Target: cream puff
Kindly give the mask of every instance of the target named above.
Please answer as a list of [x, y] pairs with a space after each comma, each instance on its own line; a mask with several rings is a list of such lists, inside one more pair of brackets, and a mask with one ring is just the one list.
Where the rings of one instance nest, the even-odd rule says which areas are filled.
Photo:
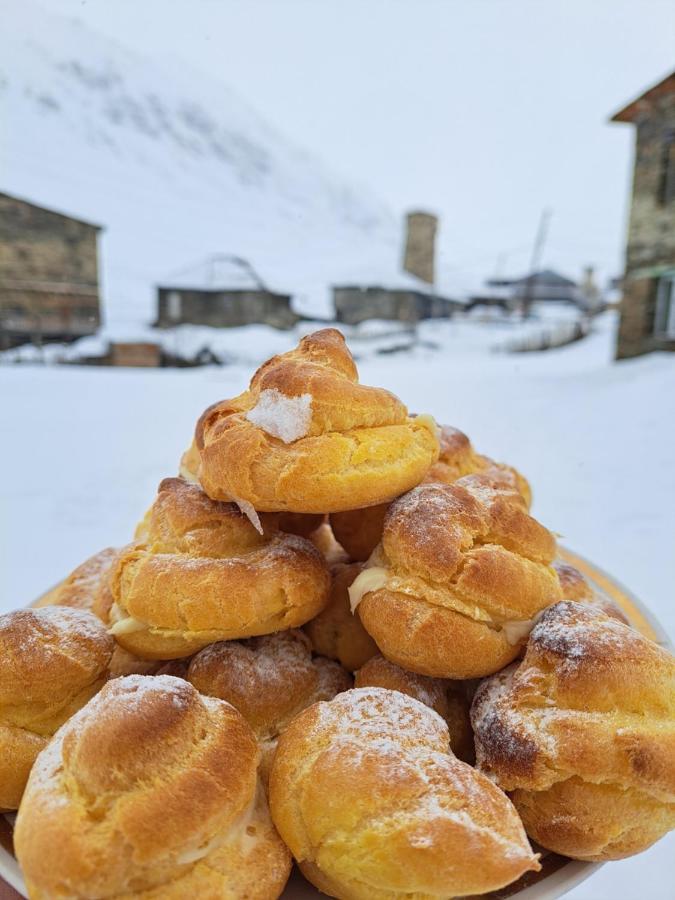
[[18, 807], [32, 766], [38, 754], [48, 743], [53, 733], [95, 694], [108, 678], [108, 666], [113, 652], [114, 642], [100, 621], [90, 613], [79, 609], [56, 606], [40, 609], [23, 609], [0, 616], [0, 810], [12, 810]]
[[110, 630], [120, 644], [130, 652], [145, 659], [167, 659], [188, 656], [211, 643], [269, 633], [301, 625], [318, 613], [327, 602], [330, 580], [327, 567], [319, 551], [306, 539], [277, 530], [276, 517], [262, 517], [262, 535], [235, 505], [211, 500], [197, 485], [180, 478], [169, 478], [161, 482], [156, 499], [136, 533], [136, 541], [118, 554], [109, 579], [113, 602], [109, 614]]
[[373, 505], [390, 500], [417, 484], [438, 457], [439, 447], [436, 424], [428, 417], [410, 417], [404, 404], [387, 390], [359, 385], [357, 368], [339, 330], [325, 329], [303, 338], [296, 349], [266, 361], [254, 375], [247, 391], [237, 397], [211, 406], [199, 419], [195, 433], [195, 448], [199, 455], [198, 477], [206, 493], [214, 499], [236, 502], [246, 510], [320, 514]]
[[226, 700], [239, 710], [252, 728], [262, 748], [261, 774], [266, 782], [279, 736], [296, 714], [317, 701], [331, 699], [337, 694], [352, 687], [352, 678], [338, 663], [319, 656], [312, 657], [309, 639], [297, 629], [240, 641], [232, 641], [213, 644], [196, 654], [189, 666], [187, 678], [202, 694]]
[[557, 553], [554, 535], [528, 514], [526, 502], [508, 475], [495, 469], [484, 473], [467, 476], [450, 485], [425, 483], [394, 502], [387, 513], [381, 542], [363, 571], [349, 589], [353, 608], [358, 610], [362, 623], [386, 658], [409, 671], [433, 677], [460, 679], [480, 677], [497, 671], [517, 657], [537, 614], [562, 597], [558, 577], [551, 565]]
[[272, 825], [257, 771], [260, 753], [255, 737], [243, 717], [229, 703], [200, 695], [188, 682], [169, 676], [132, 676], [111, 680], [104, 689], [62, 728], [36, 762], [18, 815], [14, 835], [16, 853], [32, 899], [45, 900], [66, 896], [75, 899], [114, 897], [123, 900], [182, 900], [186, 897], [271, 900], [280, 896], [290, 871], [289, 854]]
[[342, 693], [329, 702], [315, 704], [297, 716], [281, 736], [270, 776], [270, 807], [274, 823], [305, 876], [326, 895], [354, 900], [404, 900], [411, 897], [446, 898], [484, 893], [508, 885], [526, 872], [540, 869], [517, 814], [509, 800], [489, 779], [458, 759], [449, 751], [447, 725], [431, 708], [402, 693], [380, 688], [361, 688]]
[[675, 660], [671, 654], [627, 625], [586, 604], [564, 601], [545, 611], [531, 633], [523, 660], [485, 681], [475, 695], [472, 708], [478, 767], [509, 792], [529, 835], [542, 846], [566, 856], [591, 861], [618, 859], [643, 851], [675, 826]]

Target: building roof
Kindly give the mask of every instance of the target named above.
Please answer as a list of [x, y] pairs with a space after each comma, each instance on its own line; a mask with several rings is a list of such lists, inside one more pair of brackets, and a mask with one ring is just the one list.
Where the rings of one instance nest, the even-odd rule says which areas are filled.
[[162, 286], [205, 291], [236, 290], [260, 290], [267, 291], [268, 287], [249, 261], [242, 257], [230, 254], [214, 254], [171, 274]]
[[648, 89], [628, 104], [613, 115], [610, 120], [614, 122], [626, 122], [630, 123], [634, 122], [639, 115], [651, 106], [652, 103], [661, 97], [671, 93], [675, 93], [675, 70], [659, 82]]
[[99, 230], [103, 230], [103, 226], [62, 211], [57, 210], [38, 204], [19, 196], [4, 191], [0, 191], [0, 196], [8, 198], [25, 204], [32, 207], [49, 213], [78, 223]]
[[531, 281], [536, 282], [537, 286], [576, 287], [576, 283], [572, 280], [550, 269], [544, 269], [516, 279], [491, 279], [487, 281], [488, 285], [494, 287], [501, 287], [525, 284]]

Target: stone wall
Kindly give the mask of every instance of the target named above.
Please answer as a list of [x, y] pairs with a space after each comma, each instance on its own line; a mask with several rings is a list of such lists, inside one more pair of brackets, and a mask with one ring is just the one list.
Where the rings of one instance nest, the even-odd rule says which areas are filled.
[[[675, 342], [653, 335], [656, 289], [659, 273], [675, 267], [675, 195], [663, 197], [663, 171], [664, 149], [675, 136], [675, 92], [662, 94], [646, 105], [635, 121], [636, 132], [635, 163], [626, 255], [626, 264], [617, 349], [617, 358], [631, 357], [655, 349], [671, 349]], [[675, 155], [675, 145], [671, 145], [670, 152]]]
[[5, 341], [13, 343], [33, 337], [67, 340], [95, 332], [100, 323], [97, 262], [97, 227], [39, 207], [17, 198], [0, 193], [0, 327]]
[[372, 319], [379, 319], [415, 323], [421, 319], [450, 317], [458, 305], [452, 301], [410, 290], [396, 290], [374, 287], [362, 288], [353, 286], [333, 287], [333, 299], [336, 318], [338, 322], [354, 325]]
[[169, 327], [179, 324], [193, 324], [217, 327], [233, 327], [259, 323], [282, 329], [291, 328], [300, 318], [290, 307], [290, 296], [263, 290], [218, 291], [194, 290], [179, 288], [159, 287], [156, 326]]

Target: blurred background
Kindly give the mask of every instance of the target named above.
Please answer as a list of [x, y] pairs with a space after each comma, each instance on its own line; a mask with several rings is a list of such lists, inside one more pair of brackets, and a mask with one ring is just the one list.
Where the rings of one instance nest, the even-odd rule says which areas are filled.
[[[364, 382], [392, 388], [414, 409], [467, 431], [478, 450], [519, 467], [534, 484], [535, 514], [570, 546], [625, 582], [675, 635], [675, 463], [675, 5], [669, 0], [571, 0], [545, 3], [523, 0], [133, 0], [0, 0], [0, 379], [3, 482], [0, 609], [26, 605], [100, 547], [124, 544], [162, 476], [173, 473], [203, 407], [242, 390], [256, 365], [318, 327], [337, 323], [353, 350]], [[633, 860], [609, 866], [571, 894], [575, 899], [643, 897], [672, 899], [672, 838]]]

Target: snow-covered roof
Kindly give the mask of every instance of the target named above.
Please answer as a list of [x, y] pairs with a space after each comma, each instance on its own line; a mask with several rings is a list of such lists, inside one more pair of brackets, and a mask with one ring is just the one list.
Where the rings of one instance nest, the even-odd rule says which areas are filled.
[[169, 274], [163, 281], [163, 285], [169, 287], [208, 290], [267, 290], [266, 284], [248, 260], [234, 254], [216, 254]]
[[486, 282], [490, 287], [500, 287], [514, 285], [523, 285], [534, 281], [538, 286], [573, 287], [577, 287], [576, 282], [551, 269], [545, 269], [514, 279], [491, 279]]

